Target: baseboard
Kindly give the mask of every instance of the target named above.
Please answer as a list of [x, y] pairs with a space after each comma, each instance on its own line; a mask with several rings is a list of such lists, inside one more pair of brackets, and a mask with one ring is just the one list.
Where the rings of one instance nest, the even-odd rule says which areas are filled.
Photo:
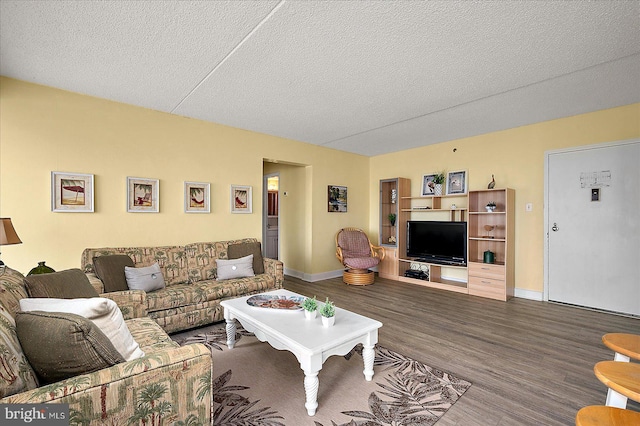
[[343, 273], [343, 269], [333, 271], [325, 272], [317, 274], [310, 274], [297, 271], [284, 267], [284, 274], [290, 276], [300, 279], [307, 282], [314, 282], [329, 279], [342, 277]]
[[522, 298], [532, 300], [539, 301], [543, 301], [543, 292], [530, 290], [525, 289], [515, 288], [514, 293], [514, 297]]

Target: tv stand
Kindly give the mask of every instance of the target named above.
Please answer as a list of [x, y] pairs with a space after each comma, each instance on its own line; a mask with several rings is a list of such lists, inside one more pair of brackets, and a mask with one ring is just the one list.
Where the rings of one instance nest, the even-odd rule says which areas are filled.
[[[450, 268], [464, 271], [463, 275], [466, 275], [466, 266], [454, 265], [446, 265], [435, 263], [425, 262], [424, 259], [414, 258], [398, 258], [399, 275], [398, 278], [399, 281], [411, 283], [434, 288], [463, 293], [468, 293], [467, 285], [467, 281], [459, 281], [448, 279], [442, 277], [442, 268]], [[406, 271], [426, 270], [428, 271], [428, 279], [420, 278], [413, 278], [411, 273], [407, 276]]]

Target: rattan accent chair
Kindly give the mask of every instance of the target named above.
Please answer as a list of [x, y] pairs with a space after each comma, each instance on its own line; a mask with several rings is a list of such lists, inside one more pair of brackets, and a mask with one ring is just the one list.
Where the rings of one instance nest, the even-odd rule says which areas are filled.
[[346, 269], [343, 274], [343, 280], [346, 284], [355, 285], [366, 285], [373, 284], [374, 280], [374, 272], [368, 269], [374, 267], [384, 258], [385, 253], [382, 247], [372, 245], [369, 239], [362, 229], [348, 227], [340, 230], [337, 234], [335, 239], [336, 243], [336, 256]]

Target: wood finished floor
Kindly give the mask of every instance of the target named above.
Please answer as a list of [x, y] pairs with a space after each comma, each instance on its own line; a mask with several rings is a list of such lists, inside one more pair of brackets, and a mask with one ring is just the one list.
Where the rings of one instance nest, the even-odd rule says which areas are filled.
[[[606, 387], [594, 376], [593, 367], [597, 361], [613, 359], [613, 353], [602, 344], [601, 336], [609, 332], [640, 333], [640, 320], [551, 303], [515, 298], [506, 303], [378, 278], [372, 286], [348, 286], [339, 278], [311, 283], [287, 276], [284, 288], [308, 296], [316, 296], [320, 301], [329, 296], [338, 306], [381, 321], [384, 325], [379, 332], [379, 344], [421, 361], [432, 367], [453, 373], [474, 384], [463, 396], [438, 422], [438, 426], [574, 425], [576, 412], [586, 405], [605, 405]], [[628, 408], [640, 411], [640, 404], [630, 402]]]

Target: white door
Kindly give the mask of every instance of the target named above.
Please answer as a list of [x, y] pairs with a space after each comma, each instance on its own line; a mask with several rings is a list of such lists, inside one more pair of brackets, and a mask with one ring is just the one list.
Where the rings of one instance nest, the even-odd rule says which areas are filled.
[[548, 236], [546, 254], [548, 300], [640, 316], [640, 140], [602, 145], [590, 146], [556, 152], [547, 153], [546, 223]]

